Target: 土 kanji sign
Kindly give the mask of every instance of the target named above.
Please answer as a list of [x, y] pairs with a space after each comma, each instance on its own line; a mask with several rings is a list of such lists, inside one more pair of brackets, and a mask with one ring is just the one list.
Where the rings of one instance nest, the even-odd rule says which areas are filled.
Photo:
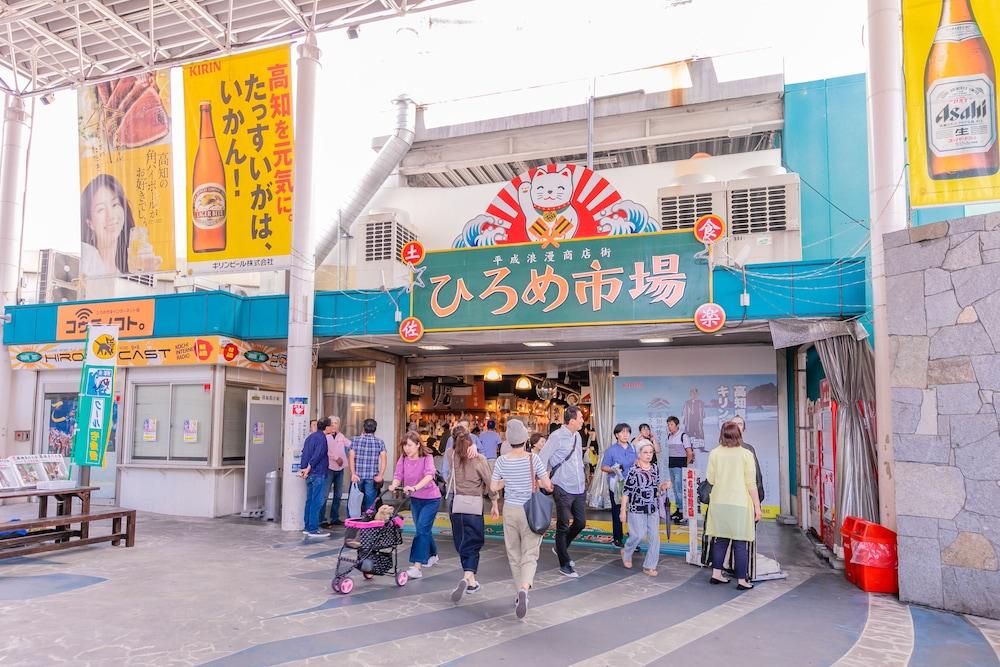
[[712, 299], [711, 273], [706, 261], [694, 256], [705, 248], [689, 230], [564, 240], [555, 247], [536, 242], [427, 252], [422, 282], [411, 285], [411, 316], [419, 319], [425, 332], [486, 329], [614, 324], [692, 322], [696, 308]]

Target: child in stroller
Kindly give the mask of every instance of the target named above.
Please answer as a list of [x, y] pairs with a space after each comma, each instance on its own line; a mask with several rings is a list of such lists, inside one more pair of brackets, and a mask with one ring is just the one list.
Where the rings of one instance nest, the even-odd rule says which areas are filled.
[[[381, 498], [383, 504], [377, 510], [374, 505], [363, 513], [361, 517], [348, 519], [345, 523], [346, 528], [344, 542], [338, 554], [332, 588], [336, 593], [347, 594], [353, 590], [355, 581], [348, 575], [355, 569], [361, 572], [365, 579], [371, 579], [376, 576], [393, 575], [398, 586], [405, 586], [408, 580], [406, 569], [400, 570], [398, 564], [398, 549], [403, 543], [402, 531], [403, 519], [399, 515], [409, 501], [407, 495], [395, 500], [392, 492], [386, 491]], [[387, 501], [385, 493], [390, 495]]]

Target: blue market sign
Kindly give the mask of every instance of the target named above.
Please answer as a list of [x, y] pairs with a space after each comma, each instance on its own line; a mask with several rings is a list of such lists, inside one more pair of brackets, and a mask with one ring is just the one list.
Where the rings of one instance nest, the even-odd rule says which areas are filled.
[[267, 353], [261, 351], [255, 350], [247, 350], [243, 356], [249, 361], [255, 363], [263, 363], [269, 360], [269, 356]]
[[23, 363], [36, 363], [42, 359], [42, 355], [40, 353], [33, 351], [26, 351], [20, 353], [15, 356], [17, 360]]
[[418, 319], [426, 332], [623, 324], [694, 322], [696, 308], [712, 300], [712, 278], [703, 246], [690, 230], [498, 245], [427, 252], [419, 270], [419, 279], [411, 283], [411, 317]]

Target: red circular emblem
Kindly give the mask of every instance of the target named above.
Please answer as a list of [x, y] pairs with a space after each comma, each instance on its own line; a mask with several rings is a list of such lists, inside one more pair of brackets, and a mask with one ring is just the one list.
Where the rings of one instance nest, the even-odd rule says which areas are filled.
[[417, 317], [409, 317], [400, 322], [399, 333], [400, 337], [404, 342], [411, 343], [415, 343], [421, 339], [424, 333], [424, 328], [422, 323]]
[[725, 221], [719, 215], [710, 214], [702, 216], [697, 220], [693, 229], [695, 237], [699, 242], [707, 245], [719, 241], [726, 233]]
[[401, 250], [401, 261], [411, 266], [415, 266], [421, 263], [425, 257], [425, 250], [422, 244], [418, 241], [410, 241], [403, 246]]
[[223, 348], [223, 356], [226, 361], [232, 361], [238, 356], [239, 352], [239, 348], [235, 344], [231, 343], [227, 343]]
[[715, 333], [721, 330], [724, 326], [726, 322], [726, 315], [724, 309], [716, 303], [705, 303], [698, 307], [694, 316], [695, 325], [702, 333]]

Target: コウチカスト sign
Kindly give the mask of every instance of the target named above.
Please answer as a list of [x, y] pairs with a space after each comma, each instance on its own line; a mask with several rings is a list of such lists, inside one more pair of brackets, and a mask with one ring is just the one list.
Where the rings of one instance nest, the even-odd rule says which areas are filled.
[[545, 243], [523, 243], [428, 252], [411, 287], [411, 315], [421, 320], [425, 331], [442, 331], [584, 325], [685, 322], [693, 321], [696, 308], [712, 299], [711, 274], [706, 257], [695, 257], [706, 249], [689, 230], [565, 240]]

